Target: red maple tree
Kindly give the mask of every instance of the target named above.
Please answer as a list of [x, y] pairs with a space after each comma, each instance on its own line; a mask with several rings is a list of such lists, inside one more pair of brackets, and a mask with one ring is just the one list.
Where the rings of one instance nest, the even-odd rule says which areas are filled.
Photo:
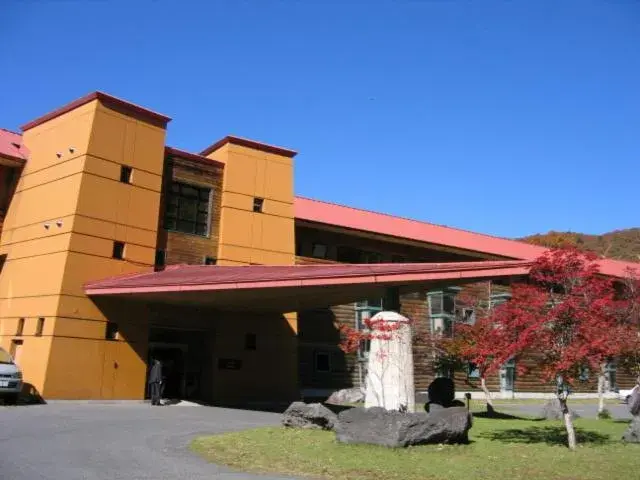
[[540, 257], [531, 268], [529, 282], [517, 284], [512, 287], [511, 300], [493, 310], [489, 316], [490, 330], [477, 337], [467, 352], [477, 364], [486, 365], [487, 373], [497, 372], [506, 361], [515, 359], [518, 373], [523, 374], [526, 370], [525, 364], [516, 360], [525, 357], [536, 359], [536, 372], [543, 381], [555, 382], [557, 386], [556, 393], [566, 425], [569, 447], [574, 449], [576, 445], [575, 433], [567, 405], [567, 399], [573, 385], [585, 368], [596, 371], [611, 358], [620, 354], [624, 344], [624, 339], [637, 334], [637, 329], [621, 315], [628, 299], [621, 298], [612, 279], [600, 275], [595, 255], [571, 249], [551, 250]]

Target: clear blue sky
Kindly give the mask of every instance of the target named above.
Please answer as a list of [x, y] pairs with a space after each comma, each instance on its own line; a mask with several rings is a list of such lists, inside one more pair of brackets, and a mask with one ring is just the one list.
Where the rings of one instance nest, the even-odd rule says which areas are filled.
[[0, 2], [0, 126], [10, 129], [93, 90], [102, 90], [171, 116], [168, 144], [197, 152], [228, 133], [296, 149], [296, 194], [478, 231], [512, 237], [553, 229], [596, 233], [640, 225], [640, 4], [632, 1], [495, 2], [407, 1], [154, 1], [33, 1], [5, 0]]

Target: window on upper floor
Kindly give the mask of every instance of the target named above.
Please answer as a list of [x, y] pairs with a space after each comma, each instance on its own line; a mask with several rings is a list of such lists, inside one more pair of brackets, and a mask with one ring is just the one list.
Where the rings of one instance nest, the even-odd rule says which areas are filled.
[[337, 261], [345, 263], [360, 264], [365, 263], [369, 264], [374, 263], [382, 263], [383, 257], [381, 253], [366, 251], [354, 247], [346, 246], [339, 246], [337, 249]]
[[322, 259], [326, 259], [328, 254], [328, 248], [326, 244], [318, 243], [314, 243], [312, 247], [312, 257]]
[[211, 189], [207, 187], [197, 186], [180, 182], [172, 182], [171, 186], [167, 194], [164, 224], [164, 228], [167, 230], [204, 236], [209, 236], [211, 197]]

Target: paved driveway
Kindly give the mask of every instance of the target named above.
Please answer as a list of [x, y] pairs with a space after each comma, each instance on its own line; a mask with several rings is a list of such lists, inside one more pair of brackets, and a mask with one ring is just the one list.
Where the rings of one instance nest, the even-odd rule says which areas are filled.
[[179, 406], [153, 408], [145, 404], [65, 404], [0, 408], [0, 479], [15, 480], [99, 480], [126, 480], [203, 479], [240, 480], [251, 479], [274, 480], [286, 477], [261, 476], [238, 473], [208, 463], [188, 451], [188, 444], [197, 435], [245, 429], [279, 423], [280, 416], [275, 414], [205, 407]]

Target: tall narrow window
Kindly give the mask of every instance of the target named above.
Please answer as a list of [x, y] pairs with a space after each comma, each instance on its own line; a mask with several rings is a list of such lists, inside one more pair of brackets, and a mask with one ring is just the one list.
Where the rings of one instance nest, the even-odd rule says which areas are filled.
[[16, 336], [22, 336], [23, 334], [25, 322], [25, 318], [20, 318], [18, 321], [16, 333]]
[[112, 257], [115, 259], [124, 259], [125, 244], [122, 242], [116, 241], [115, 240], [113, 244], [113, 248]]
[[105, 335], [105, 339], [108, 340], [117, 340], [118, 334], [118, 327], [117, 323], [113, 322], [107, 322], [106, 326]]
[[167, 202], [165, 212], [164, 225], [165, 229], [179, 232], [205, 236], [209, 236], [209, 226], [211, 189], [187, 184], [179, 182], [173, 182], [167, 194]]
[[255, 197], [253, 201], [253, 211], [258, 213], [262, 213], [263, 211], [264, 199], [262, 198]]
[[121, 167], [120, 178], [120, 182], [124, 183], [129, 184], [131, 183], [132, 173], [132, 168], [128, 166], [122, 165]]
[[38, 320], [36, 331], [36, 336], [42, 336], [43, 334], [45, 318], [40, 317]]

